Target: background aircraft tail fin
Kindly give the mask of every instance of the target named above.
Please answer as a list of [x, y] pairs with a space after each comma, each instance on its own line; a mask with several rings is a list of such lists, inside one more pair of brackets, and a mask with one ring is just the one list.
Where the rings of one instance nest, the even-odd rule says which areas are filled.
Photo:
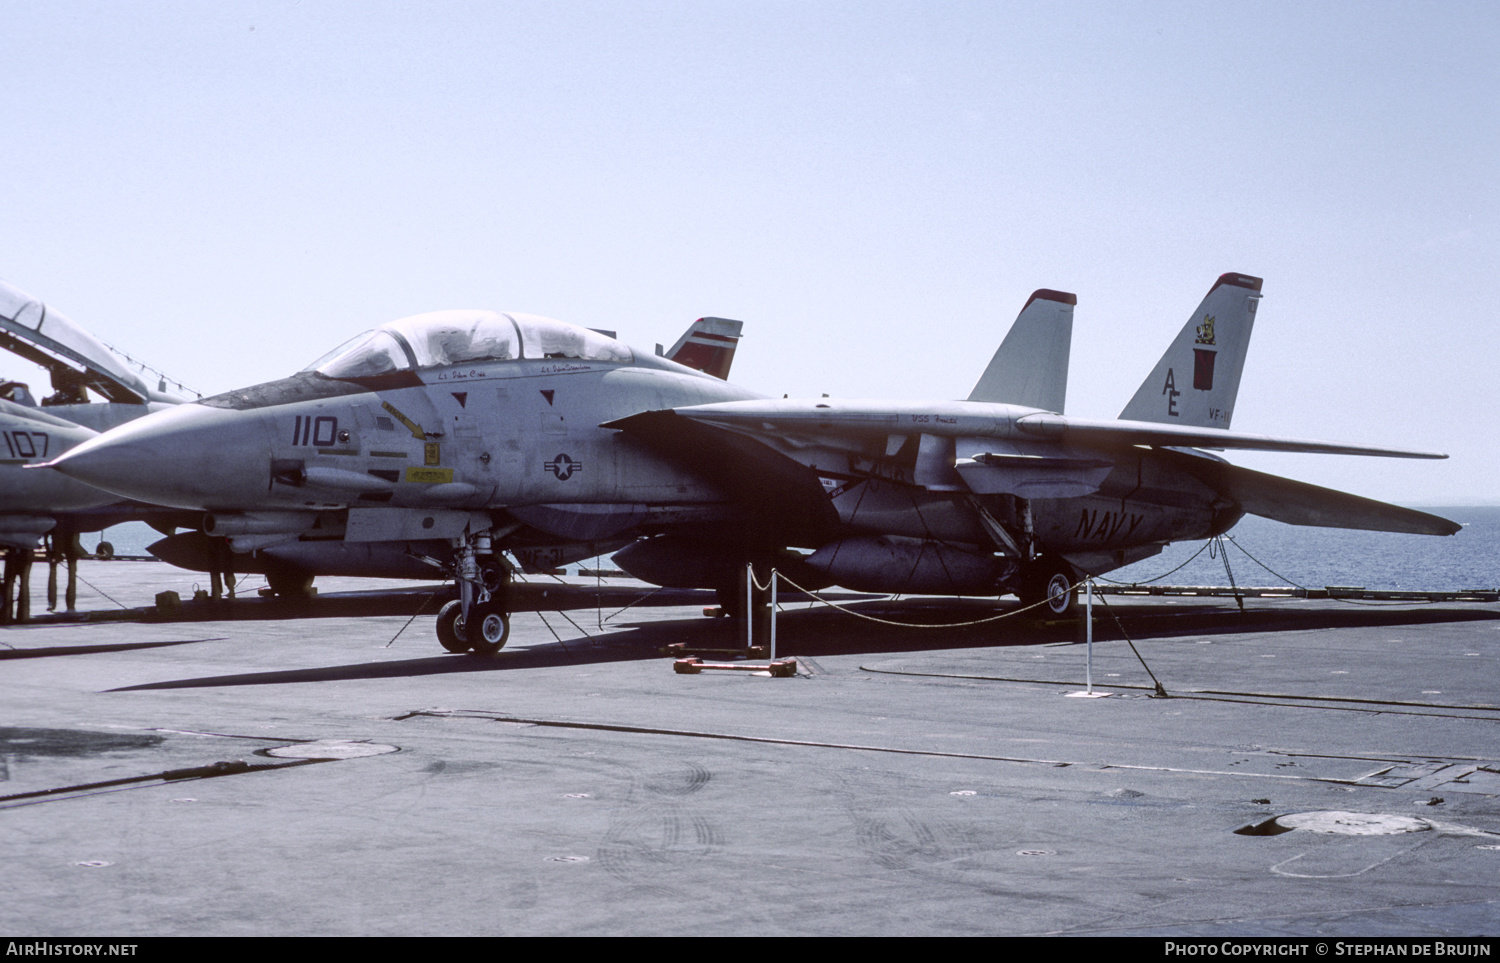
[[727, 379], [737, 345], [742, 333], [743, 322], [729, 319], [706, 317], [695, 321], [669, 351], [661, 352], [668, 359], [722, 379]]
[[1228, 273], [1220, 277], [1119, 417], [1128, 420], [1220, 429], [1229, 429], [1263, 280], [1242, 274]]
[[1062, 413], [1065, 403], [1075, 295], [1041, 288], [1033, 293], [968, 397], [969, 401], [1020, 405]]

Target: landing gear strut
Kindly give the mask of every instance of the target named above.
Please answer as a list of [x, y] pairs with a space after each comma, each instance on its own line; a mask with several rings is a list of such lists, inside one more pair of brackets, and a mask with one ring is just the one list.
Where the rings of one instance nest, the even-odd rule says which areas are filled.
[[493, 553], [491, 534], [485, 532], [464, 536], [457, 546], [460, 598], [445, 604], [439, 611], [436, 628], [439, 643], [449, 652], [471, 652], [476, 655], [493, 655], [505, 645], [509, 634], [508, 592], [510, 577], [504, 562]]

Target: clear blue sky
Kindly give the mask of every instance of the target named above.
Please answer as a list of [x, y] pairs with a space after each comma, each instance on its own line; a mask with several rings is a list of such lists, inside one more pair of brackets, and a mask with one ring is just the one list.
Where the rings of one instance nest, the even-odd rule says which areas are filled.
[[112, 342], [206, 393], [285, 375], [363, 328], [412, 313], [461, 306], [527, 311], [607, 329], [648, 350], [710, 313], [748, 322], [733, 379], [767, 394], [963, 398], [1031, 290], [1045, 286], [1078, 293], [1069, 413], [1114, 417], [1220, 272], [1264, 276], [1265, 292], [1233, 426], [1243, 431], [1445, 450], [1447, 463], [1238, 454], [1238, 463], [1407, 504], [1500, 500], [1500, 410], [1493, 371], [1500, 340], [1500, 8], [1491, 3], [946, 3], [810, 2], [572, 3], [82, 2], [1, 0], [0, 275]]

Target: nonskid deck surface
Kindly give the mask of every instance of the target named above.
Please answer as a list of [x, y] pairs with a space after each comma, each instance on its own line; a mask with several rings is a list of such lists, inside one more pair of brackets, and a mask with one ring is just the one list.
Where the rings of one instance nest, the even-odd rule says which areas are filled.
[[[1012, 619], [961, 628], [915, 627], [998, 615], [994, 602], [839, 596], [855, 611], [912, 626], [890, 626], [792, 600], [778, 622], [779, 655], [798, 658], [798, 677], [781, 680], [742, 672], [676, 675], [664, 645], [731, 646], [735, 625], [702, 615], [711, 593], [661, 592], [621, 580], [551, 580], [528, 587], [505, 650], [491, 658], [444, 654], [433, 639], [435, 584], [320, 579], [320, 596], [295, 608], [246, 598], [212, 612], [189, 605], [181, 621], [52, 622], [0, 631], [0, 805], [8, 870], [0, 928], [29, 936], [216, 934], [1081, 934], [1471, 936], [1500, 930], [1500, 614], [1493, 603], [1366, 604], [1324, 600], [1206, 598], [1113, 598], [1097, 612], [1093, 681], [1109, 698], [1068, 698], [1085, 687], [1080, 626]], [[153, 562], [88, 566], [82, 609], [143, 606], [167, 588], [191, 598], [191, 576]]]

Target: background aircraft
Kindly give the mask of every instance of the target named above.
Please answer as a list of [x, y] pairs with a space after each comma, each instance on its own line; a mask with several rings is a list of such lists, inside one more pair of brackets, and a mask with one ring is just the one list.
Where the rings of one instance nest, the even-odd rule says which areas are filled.
[[78, 536], [130, 520], [143, 520], [160, 527], [194, 520], [172, 512], [163, 512], [51, 472], [28, 471], [25, 466], [42, 463], [109, 428], [187, 400], [183, 393], [169, 390], [165, 377], [154, 386], [126, 359], [61, 314], [9, 284], [0, 281], [0, 347], [46, 370], [53, 390], [38, 403], [29, 383], [0, 379], [0, 541], [6, 552], [6, 577], [0, 603], [0, 621], [11, 617], [13, 596], [16, 615], [23, 620], [29, 613], [29, 571], [35, 548], [50, 538], [49, 605], [56, 606], [56, 566], [66, 561], [68, 576], [64, 596], [67, 609], [73, 609], [76, 597], [76, 564], [83, 551]]
[[480, 577], [497, 552], [546, 545], [630, 544], [614, 557], [623, 569], [660, 584], [728, 588], [745, 563], [781, 568], [797, 585], [940, 594], [1016, 594], [1064, 612], [1079, 574], [1103, 572], [1156, 553], [1167, 542], [1220, 535], [1247, 511], [1297, 523], [1445, 534], [1458, 529], [1445, 519], [1236, 467], [1194, 446], [1428, 458], [1436, 454], [1275, 438], [1228, 430], [1262, 282], [1241, 274], [1222, 275], [1117, 421], [1081, 420], [1063, 415], [1072, 296], [1043, 291], [1033, 296], [967, 402], [913, 402], [768, 399], [589, 330], [534, 316], [476, 311], [437, 312], [387, 324], [342, 346], [296, 375], [174, 408], [115, 429], [50, 462], [63, 473], [129, 496], [200, 512], [206, 534], [353, 543], [429, 540], [448, 545], [444, 560], [459, 577], [461, 597], [439, 615], [439, 641], [452, 650], [496, 651], [509, 631], [503, 585]]

